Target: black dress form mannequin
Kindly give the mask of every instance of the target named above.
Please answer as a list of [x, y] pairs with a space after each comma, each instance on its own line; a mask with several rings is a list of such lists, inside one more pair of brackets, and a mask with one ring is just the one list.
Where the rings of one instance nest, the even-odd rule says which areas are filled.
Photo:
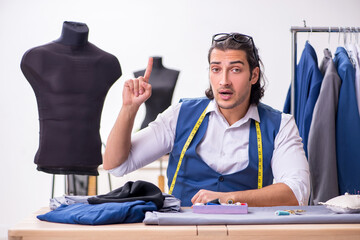
[[[146, 110], [146, 114], [145, 118], [142, 123], [141, 129], [147, 127], [148, 123], [152, 122], [156, 118], [158, 114], [162, 112], [166, 109], [171, 105], [172, 98], [175, 86], [180, 72], [179, 71], [166, 68], [163, 66], [161, 57], [153, 57], [153, 67], [151, 75], [150, 74], [149, 82], [152, 86], [152, 94], [150, 98], [145, 102]], [[142, 70], [133, 73], [135, 77], [143, 76], [146, 70]]]
[[28, 50], [24, 55], [21, 62], [21, 70], [32, 87], [36, 96], [39, 114], [40, 132], [39, 147], [35, 157], [35, 161], [38, 170], [49, 173], [60, 174], [98, 175], [97, 167], [102, 164], [101, 141], [99, 132], [100, 121], [104, 100], [109, 89], [112, 85], [122, 74], [120, 65], [116, 57], [98, 48], [88, 41], [88, 28], [86, 24], [73, 22], [64, 22], [61, 37], [53, 42]]

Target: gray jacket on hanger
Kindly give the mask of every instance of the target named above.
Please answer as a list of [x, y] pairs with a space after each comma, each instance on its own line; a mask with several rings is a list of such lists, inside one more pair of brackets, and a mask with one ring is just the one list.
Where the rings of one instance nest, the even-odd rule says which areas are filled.
[[310, 128], [308, 143], [308, 157], [311, 179], [311, 186], [310, 205], [316, 205], [320, 202], [324, 202], [334, 197], [339, 195], [337, 171], [335, 126], [338, 103], [338, 99], [341, 83], [341, 79], [340, 79], [333, 61], [331, 53], [329, 49], [324, 49], [324, 58], [321, 63], [320, 70], [324, 75], [318, 99], [314, 108], [313, 116]]

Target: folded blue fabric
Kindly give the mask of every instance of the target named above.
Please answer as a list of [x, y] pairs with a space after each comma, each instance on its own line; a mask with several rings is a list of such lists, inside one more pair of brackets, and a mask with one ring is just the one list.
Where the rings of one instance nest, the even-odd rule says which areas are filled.
[[156, 205], [152, 202], [147, 202], [139, 200], [138, 201], [119, 203], [106, 203], [93, 205], [84, 203], [79, 203], [71, 205], [62, 205], [53, 211], [47, 213], [42, 215], [38, 215], [37, 218], [41, 220], [52, 222], [63, 223], [79, 224], [92, 225], [98, 225], [122, 223], [129, 223], [142, 222], [145, 216], [145, 212], [150, 211], [156, 211], [157, 209]]

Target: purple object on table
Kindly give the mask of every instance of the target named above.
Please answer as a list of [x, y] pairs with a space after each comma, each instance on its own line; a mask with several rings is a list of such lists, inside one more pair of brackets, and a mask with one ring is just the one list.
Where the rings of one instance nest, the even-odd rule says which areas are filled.
[[192, 207], [192, 211], [193, 213], [212, 214], [247, 214], [248, 212], [248, 207], [247, 203], [241, 203], [241, 205], [232, 204], [220, 205], [193, 205]]

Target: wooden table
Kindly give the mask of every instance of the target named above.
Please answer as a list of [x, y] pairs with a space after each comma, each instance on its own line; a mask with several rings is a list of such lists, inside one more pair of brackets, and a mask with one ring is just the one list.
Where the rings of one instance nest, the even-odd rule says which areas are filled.
[[190, 239], [214, 239], [218, 240], [225, 239], [252, 239], [277, 239], [275, 240], [287, 239], [301, 240], [324, 239], [328, 240], [333, 239], [355, 240], [360, 239], [360, 224], [295, 224], [261, 225], [197, 225], [175, 226], [164, 226], [144, 225], [143, 223], [127, 224], [119, 224], [95, 226], [53, 223], [41, 221], [36, 218], [37, 215], [47, 212], [49, 208], [43, 208], [7, 231], [9, 240], [64, 240], [68, 239], [77, 240], [90, 240], [95, 239], [106, 240], [119, 239], [123, 240], [132, 239], [159, 239], [174, 240], [179, 239], [183, 240]]

